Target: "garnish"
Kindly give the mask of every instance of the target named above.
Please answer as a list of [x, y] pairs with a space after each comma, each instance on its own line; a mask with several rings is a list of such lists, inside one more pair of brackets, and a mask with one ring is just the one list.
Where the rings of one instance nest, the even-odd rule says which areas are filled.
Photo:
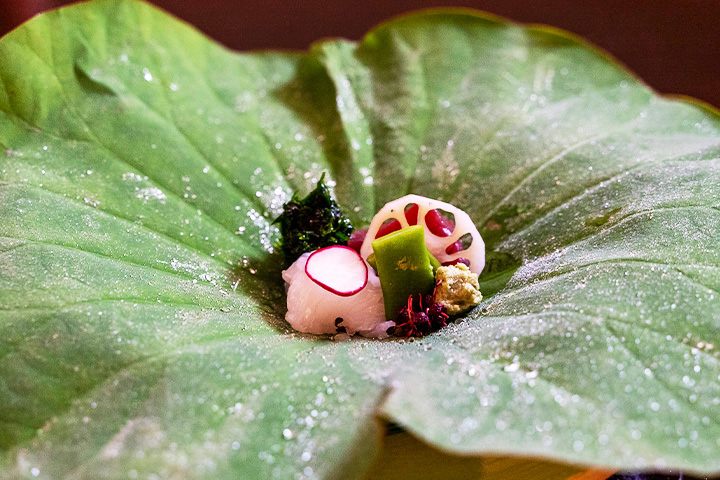
[[406, 195], [385, 205], [373, 218], [360, 250], [361, 256], [366, 259], [372, 252], [372, 242], [393, 231], [416, 225], [422, 226], [425, 231], [425, 242], [430, 253], [442, 264], [458, 262], [468, 264], [471, 271], [478, 274], [483, 270], [485, 262], [485, 246], [482, 238], [468, 214], [451, 204], [417, 195]]
[[[388, 330], [388, 334], [402, 338], [417, 337], [421, 337], [438, 330], [447, 325], [449, 315], [445, 312], [442, 304], [434, 302], [432, 295], [417, 294], [416, 296], [410, 295], [407, 299], [406, 304], [399, 308], [394, 319], [395, 326], [391, 326]], [[417, 300], [413, 299], [417, 296]]]
[[476, 305], [483, 299], [479, 289], [478, 275], [474, 273], [463, 263], [458, 263], [454, 265], [443, 266], [438, 269], [436, 276], [437, 285], [434, 292], [434, 301], [444, 306], [449, 315], [454, 315], [461, 314]]
[[347, 246], [353, 249], [359, 253], [367, 233], [367, 229], [355, 229], [350, 236], [347, 243]]
[[386, 332], [378, 330], [378, 326], [385, 322], [385, 313], [379, 279], [354, 250], [343, 246], [332, 246], [309, 253], [304, 253], [286, 270], [282, 274], [287, 286], [287, 313], [285, 317], [289, 324], [296, 330], [303, 333], [324, 334], [346, 333], [350, 335], [357, 333], [371, 337], [381, 337]]
[[452, 205], [416, 195], [408, 195], [385, 205], [374, 217], [369, 228], [355, 231], [332, 199], [322, 177], [315, 190], [302, 200], [294, 199], [285, 205], [284, 212], [276, 221], [280, 223], [284, 241], [283, 248], [288, 261], [300, 255], [282, 275], [288, 285], [286, 319], [294, 329], [304, 333], [331, 334], [345, 338], [356, 333], [369, 337], [382, 338], [392, 335], [404, 338], [427, 335], [447, 325], [449, 318], [474, 306], [482, 299], [478, 286], [478, 272], [484, 268], [484, 242], [467, 214]]
[[297, 194], [283, 206], [283, 213], [273, 222], [279, 224], [282, 237], [281, 246], [287, 264], [294, 262], [301, 254], [332, 245], [346, 245], [353, 231], [353, 227], [349, 219], [344, 215], [336, 202], [332, 199], [329, 189], [324, 183], [324, 172], [315, 189], [302, 199], [297, 198]]
[[[366, 286], [368, 278], [368, 270], [367, 265], [362, 259], [357, 252], [346, 246], [331, 246], [314, 251], [308, 258], [305, 268], [305, 272], [309, 278], [326, 290], [337, 295], [346, 297], [356, 294]], [[342, 272], [338, 272], [338, 265], [344, 265]]]
[[432, 256], [426, 248], [424, 230], [421, 226], [411, 226], [376, 239], [372, 243], [372, 247], [375, 258], [374, 260], [382, 288], [384, 300], [386, 316], [389, 320], [393, 319], [397, 311], [407, 300], [408, 296], [415, 293], [428, 294], [432, 292], [435, 284], [434, 269], [430, 259]]

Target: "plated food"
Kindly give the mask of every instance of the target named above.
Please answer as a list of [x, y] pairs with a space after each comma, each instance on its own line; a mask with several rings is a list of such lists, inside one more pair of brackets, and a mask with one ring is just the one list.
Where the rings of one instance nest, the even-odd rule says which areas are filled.
[[[719, 164], [720, 118], [715, 111], [659, 97], [605, 55], [575, 37], [546, 28], [522, 26], [474, 12], [434, 9], [380, 25], [359, 41], [320, 41], [307, 52], [233, 53], [142, 1], [100, 0], [47, 13], [0, 39], [0, 305], [0, 478], [112, 478], [136, 471], [138, 478], [268, 478], [301, 480], [361, 477], [383, 448], [381, 416], [430, 445], [456, 455], [529, 457], [620, 470], [680, 469], [710, 475], [719, 471], [717, 410], [720, 400], [720, 256]], [[297, 236], [291, 261], [275, 248], [280, 222], [273, 224], [292, 192], [312, 192], [324, 170], [338, 206], [310, 209], [301, 226], [329, 217], [329, 229]], [[487, 247], [478, 286], [484, 300], [454, 320], [445, 299], [460, 309], [475, 301], [473, 276], [481, 264], [458, 212], [424, 200], [402, 200], [392, 216], [378, 217], [378, 234], [362, 234], [382, 209], [412, 192], [451, 203], [469, 215]], [[316, 293], [297, 296], [323, 317], [316, 334], [300, 334], [285, 321], [287, 298], [281, 272], [306, 254], [293, 271]], [[393, 321], [393, 338], [377, 341], [360, 334]], [[349, 303], [368, 293], [362, 308], [331, 308], [321, 295]], [[397, 253], [412, 252], [412, 262], [397, 262]], [[411, 272], [392, 271], [401, 265], [417, 267]], [[374, 256], [359, 254], [367, 242]]]
[[477, 277], [485, 265], [485, 248], [483, 239], [467, 214], [453, 205], [417, 195], [407, 195], [388, 203], [375, 215], [367, 229], [354, 231], [350, 222], [342, 213], [323, 181], [324, 174], [308, 197], [300, 199], [296, 195], [283, 206], [283, 214], [277, 218], [283, 238], [282, 247], [286, 261], [293, 263], [282, 274], [287, 289], [287, 321], [295, 329], [303, 333], [360, 335], [374, 338], [422, 336], [444, 327], [452, 316], [464, 313], [482, 300]]

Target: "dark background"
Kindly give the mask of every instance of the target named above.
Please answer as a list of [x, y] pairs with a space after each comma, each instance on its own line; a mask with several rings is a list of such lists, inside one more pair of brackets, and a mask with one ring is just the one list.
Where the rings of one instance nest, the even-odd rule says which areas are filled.
[[[720, 108], [720, 0], [457, 0], [452, 2], [425, 0], [191, 0], [152, 0], [152, 2], [196, 26], [211, 37], [236, 50], [267, 49], [305, 49], [312, 41], [325, 37], [341, 37], [357, 39], [378, 22], [407, 11], [434, 6], [461, 6], [481, 9], [522, 22], [543, 23], [563, 28], [585, 37], [610, 52], [660, 93], [690, 95]], [[38, 12], [73, 2], [62, 0], [0, 0], [0, 35], [5, 33]]]

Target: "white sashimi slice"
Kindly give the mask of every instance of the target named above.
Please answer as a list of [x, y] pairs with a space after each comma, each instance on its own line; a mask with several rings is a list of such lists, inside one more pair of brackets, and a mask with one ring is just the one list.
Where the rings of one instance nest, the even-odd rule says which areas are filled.
[[[405, 213], [406, 207], [414, 204], [418, 206], [417, 223], [425, 228], [425, 242], [428, 249], [440, 263], [452, 262], [460, 258], [464, 258], [470, 261], [469, 269], [474, 273], [481, 274], [485, 264], [485, 244], [480, 234], [468, 214], [451, 204], [413, 194], [410, 194], [388, 203], [374, 216], [360, 250], [361, 257], [366, 260], [373, 251], [371, 243], [377, 237], [378, 231], [385, 222], [393, 219], [399, 222], [401, 229], [410, 226]], [[427, 214], [434, 210], [441, 210], [454, 214], [454, 228], [449, 236], [436, 236], [427, 225]], [[468, 233], [473, 240], [467, 248], [460, 250], [451, 248]]]
[[[337, 326], [344, 327], [348, 334], [360, 333], [366, 336], [382, 337], [387, 336], [379, 325], [385, 322], [385, 316], [383, 298], [378, 277], [362, 258], [362, 267], [367, 268], [367, 283], [356, 293], [346, 296], [335, 294], [319, 284], [305, 273], [310, 253], [305, 253], [300, 257], [286, 270], [281, 274], [288, 285], [287, 294], [288, 311], [285, 318], [293, 328], [300, 332], [318, 334], [333, 334], [337, 332]], [[338, 261], [334, 266], [335, 276], [343, 276], [346, 265]], [[356, 269], [355, 260], [351, 259], [349, 268]]]

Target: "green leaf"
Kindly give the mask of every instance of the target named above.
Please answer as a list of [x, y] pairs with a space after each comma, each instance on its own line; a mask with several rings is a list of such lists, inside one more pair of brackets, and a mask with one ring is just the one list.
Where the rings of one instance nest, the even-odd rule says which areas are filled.
[[[670, 468], [709, 473], [720, 471], [720, 116], [713, 110], [658, 97], [602, 53], [564, 33], [540, 27], [523, 27], [468, 11], [430, 11], [397, 19], [373, 30], [359, 43], [333, 41], [315, 44], [308, 53], [233, 54], [155, 8], [136, 1], [99, 0], [43, 14], [0, 40], [0, 287], [0, 472], [5, 477], [76, 478], [126, 477], [193, 478], [361, 478], [375, 459], [382, 431], [377, 415], [393, 421], [436, 447], [457, 453], [523, 455], [619, 469]], [[468, 211], [488, 245], [488, 264], [480, 282], [486, 300], [465, 319], [421, 341], [334, 341], [292, 333], [284, 322], [284, 298], [273, 220], [294, 191], [309, 192], [324, 170], [336, 181], [335, 194], [355, 224], [363, 225], [384, 202], [412, 192], [448, 201]]]

